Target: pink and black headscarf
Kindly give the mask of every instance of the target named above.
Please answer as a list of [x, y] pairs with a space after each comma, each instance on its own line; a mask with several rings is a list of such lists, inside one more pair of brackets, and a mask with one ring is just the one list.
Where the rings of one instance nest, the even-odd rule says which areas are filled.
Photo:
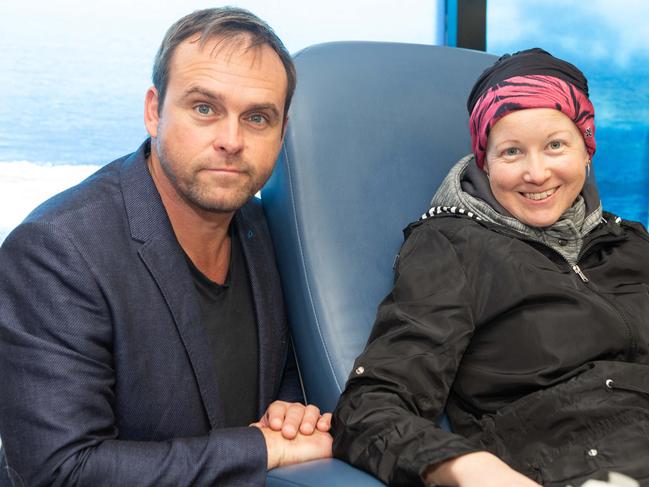
[[542, 49], [535, 48], [503, 56], [492, 66], [483, 72], [475, 84], [468, 98], [467, 107], [470, 114], [469, 122], [473, 151], [478, 166], [483, 169], [488, 137], [491, 129], [501, 118], [513, 111], [532, 108], [551, 108], [559, 110], [571, 119], [579, 129], [584, 140], [588, 154], [592, 159], [596, 146], [595, 139], [594, 108], [588, 97], [588, 83], [582, 72], [572, 64], [557, 58]]

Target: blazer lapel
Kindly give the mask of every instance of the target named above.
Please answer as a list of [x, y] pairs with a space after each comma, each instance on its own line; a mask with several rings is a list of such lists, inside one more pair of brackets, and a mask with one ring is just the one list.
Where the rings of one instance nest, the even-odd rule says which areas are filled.
[[245, 256], [258, 325], [259, 355], [259, 416], [263, 414], [269, 403], [275, 399], [279, 388], [288, 350], [288, 333], [284, 311], [281, 285], [276, 267], [274, 251], [267, 226], [260, 205], [253, 200], [240, 209], [235, 216], [236, 226]]
[[212, 354], [206, 332], [202, 324], [200, 306], [195, 288], [183, 253], [176, 239], [164, 207], [147, 168], [146, 162], [149, 146], [147, 140], [139, 150], [127, 159], [122, 169], [121, 179], [127, 215], [133, 239], [143, 243], [138, 252], [158, 286], [170, 311], [181, 340], [189, 358], [209, 421], [213, 429], [222, 427], [223, 409], [219, 394], [213, 363]]

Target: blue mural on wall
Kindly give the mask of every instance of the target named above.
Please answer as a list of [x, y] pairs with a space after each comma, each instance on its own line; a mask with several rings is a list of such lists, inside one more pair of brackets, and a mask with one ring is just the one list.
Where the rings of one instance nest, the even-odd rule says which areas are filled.
[[646, 225], [649, 221], [649, 21], [649, 3], [626, 0], [616, 2], [594, 1], [580, 3], [561, 0], [487, 0], [487, 51], [498, 55], [533, 47], [542, 47], [554, 55], [571, 62], [581, 69], [589, 80], [590, 96], [596, 110], [597, 150], [593, 160], [604, 208], [625, 218], [640, 221]]

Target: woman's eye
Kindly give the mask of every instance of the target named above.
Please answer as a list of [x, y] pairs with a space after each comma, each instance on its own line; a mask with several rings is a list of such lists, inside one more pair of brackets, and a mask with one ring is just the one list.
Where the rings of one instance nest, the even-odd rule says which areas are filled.
[[549, 148], [552, 150], [556, 150], [561, 149], [563, 145], [561, 141], [551, 141], [549, 144]]
[[201, 115], [210, 115], [212, 111], [212, 110], [210, 106], [205, 104], [200, 104], [195, 107], [196, 112], [197, 112]]
[[515, 147], [512, 147], [505, 149], [504, 154], [507, 156], [514, 156], [519, 154], [520, 152], [521, 151], [517, 148]]

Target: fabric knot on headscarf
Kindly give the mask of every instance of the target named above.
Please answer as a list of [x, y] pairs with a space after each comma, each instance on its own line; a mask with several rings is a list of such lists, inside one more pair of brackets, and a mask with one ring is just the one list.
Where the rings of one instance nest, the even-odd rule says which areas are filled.
[[588, 97], [588, 85], [583, 73], [571, 64], [554, 57], [542, 49], [536, 48], [502, 57], [482, 74], [474, 86], [467, 102], [470, 118], [469, 122], [473, 152], [478, 166], [483, 169], [488, 137], [491, 129], [501, 118], [516, 110], [535, 108], [549, 108], [559, 110], [573, 121], [583, 137], [588, 154], [592, 158], [596, 148], [594, 117], [594, 108]]

